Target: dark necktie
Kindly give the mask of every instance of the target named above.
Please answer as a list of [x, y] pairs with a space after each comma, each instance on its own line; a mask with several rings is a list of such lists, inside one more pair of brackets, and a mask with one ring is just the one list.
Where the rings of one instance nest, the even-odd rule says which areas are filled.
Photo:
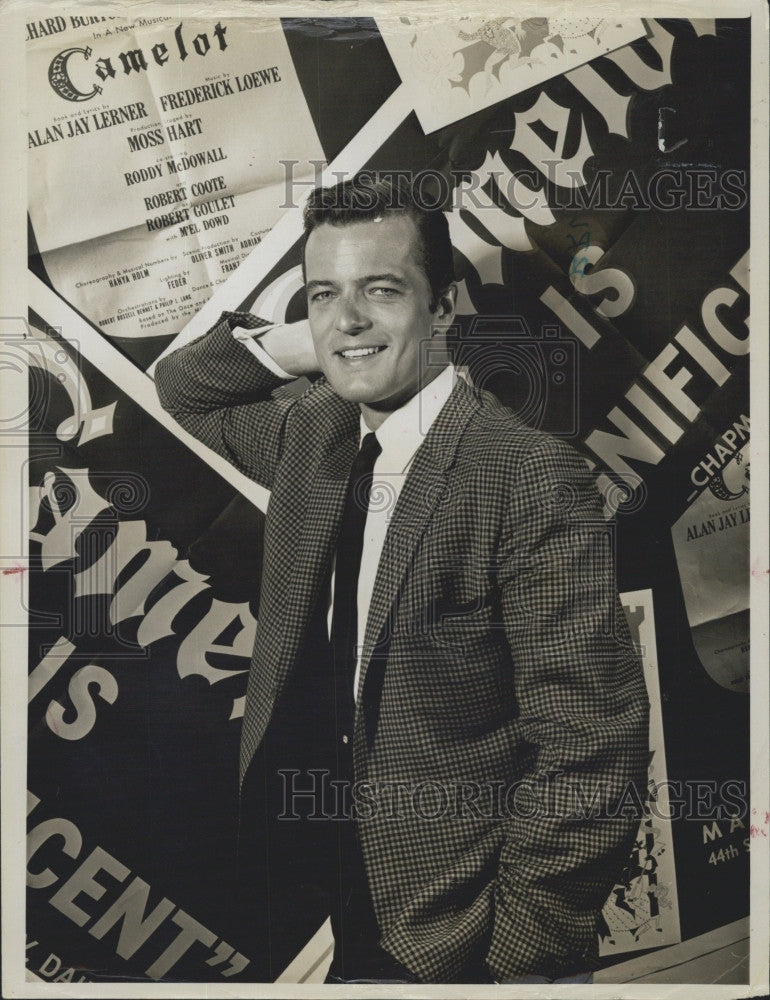
[[[373, 468], [381, 449], [374, 432], [364, 437], [350, 473], [336, 550], [332, 622], [330, 641], [335, 688], [338, 779], [350, 784], [354, 779], [352, 744], [352, 734], [355, 711], [354, 684], [357, 656], [358, 632], [357, 593], [364, 534], [372, 483]], [[338, 876], [339, 895], [332, 909], [332, 924], [335, 935], [335, 968], [339, 971], [351, 966], [351, 975], [356, 966], [356, 952], [363, 949], [368, 957], [377, 944], [379, 933], [372, 905], [355, 824], [352, 800], [349, 792], [345, 786], [341, 801], [336, 799], [336, 806], [350, 821], [338, 825]]]
[[357, 659], [358, 626], [357, 603], [357, 591], [365, 525], [371, 489], [373, 468], [381, 448], [374, 433], [368, 433], [364, 438], [351, 470], [336, 550], [334, 591], [331, 633], [331, 645], [337, 697], [337, 731], [344, 745], [351, 751], [352, 724], [355, 703], [353, 689]]

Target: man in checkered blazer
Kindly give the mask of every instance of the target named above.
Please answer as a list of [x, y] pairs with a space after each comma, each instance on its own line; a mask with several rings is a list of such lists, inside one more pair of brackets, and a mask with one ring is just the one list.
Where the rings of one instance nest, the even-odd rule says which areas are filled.
[[[565, 978], [596, 967], [598, 915], [627, 858], [641, 816], [627, 805], [645, 794], [648, 749], [648, 707], [642, 671], [618, 599], [600, 498], [585, 463], [569, 446], [522, 424], [513, 412], [459, 376], [441, 347], [456, 310], [451, 247], [444, 213], [423, 210], [403, 187], [358, 178], [313, 194], [305, 211], [304, 267], [309, 323], [270, 327], [250, 313], [226, 313], [207, 334], [160, 361], [156, 374], [160, 400], [182, 425], [272, 492], [266, 519], [258, 627], [247, 691], [241, 750], [241, 785], [258, 805], [245, 813], [253, 823], [265, 812], [264, 788], [281, 771], [286, 817], [308, 787], [297, 760], [347, 786], [344, 815], [314, 825], [319, 867], [330, 871], [335, 952], [329, 981], [496, 982]], [[352, 470], [363, 437], [374, 448], [358, 559], [339, 555], [352, 518]], [[349, 674], [342, 673], [333, 635], [340, 625], [335, 580], [348, 579], [357, 579], [353, 619], [357, 640]], [[302, 395], [274, 392], [286, 378], [323, 372]]]

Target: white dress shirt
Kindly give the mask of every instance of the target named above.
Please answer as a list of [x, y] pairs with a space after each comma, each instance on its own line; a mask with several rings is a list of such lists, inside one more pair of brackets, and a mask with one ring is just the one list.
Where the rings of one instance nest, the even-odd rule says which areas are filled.
[[[430, 428], [452, 392], [458, 372], [450, 363], [444, 370], [399, 409], [388, 415], [375, 433], [382, 450], [375, 463], [365, 528], [357, 592], [357, 662], [354, 683], [354, 697], [357, 693], [366, 624], [379, 563], [389, 523], [412, 461]], [[251, 330], [236, 327], [232, 332], [268, 369], [281, 378], [290, 379], [294, 377], [284, 371], [254, 337], [265, 332], [266, 328]], [[334, 591], [334, 571], [332, 574], [327, 623], [330, 634]], [[360, 426], [360, 441], [370, 431], [361, 415]]]

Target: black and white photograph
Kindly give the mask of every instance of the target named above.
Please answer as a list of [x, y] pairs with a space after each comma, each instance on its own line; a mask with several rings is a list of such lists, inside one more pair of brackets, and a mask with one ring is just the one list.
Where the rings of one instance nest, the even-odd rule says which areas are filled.
[[708, 987], [715, 997], [759, 997], [768, 990], [768, 134], [768, 8], [757, 0], [583, 6], [443, 0], [70, 4], [18, 2], [3, 6], [3, 170], [0, 375], [3, 860], [3, 996], [353, 997], [637, 996]]

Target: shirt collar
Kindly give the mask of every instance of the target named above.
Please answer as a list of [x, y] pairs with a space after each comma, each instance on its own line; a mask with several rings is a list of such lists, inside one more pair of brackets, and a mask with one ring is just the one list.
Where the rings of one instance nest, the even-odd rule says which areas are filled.
[[[439, 413], [449, 398], [454, 387], [457, 375], [455, 367], [451, 363], [400, 408], [389, 415], [375, 432], [382, 451], [377, 463], [378, 467], [393, 473], [404, 473]], [[360, 439], [370, 432], [362, 416], [360, 422]]]

